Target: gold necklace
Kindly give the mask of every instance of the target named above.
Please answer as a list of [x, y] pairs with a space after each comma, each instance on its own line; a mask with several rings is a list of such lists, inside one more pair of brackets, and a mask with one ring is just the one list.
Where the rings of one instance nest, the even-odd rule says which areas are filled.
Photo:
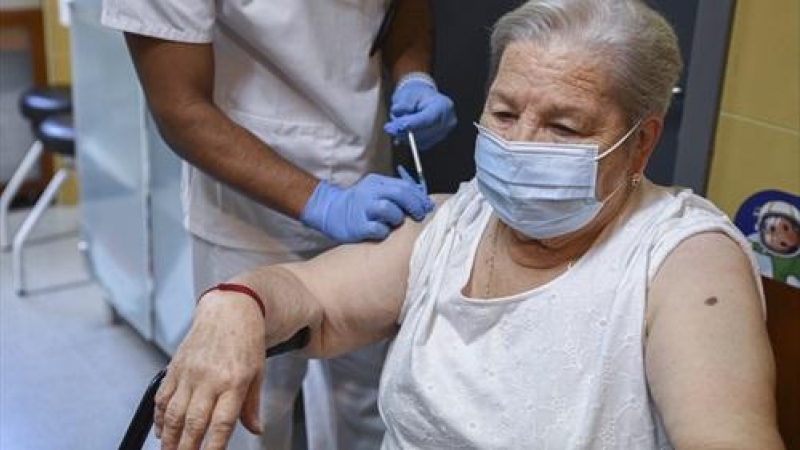
[[[496, 254], [498, 245], [500, 228], [498, 219], [493, 224], [493, 233], [491, 245], [488, 262], [487, 278], [485, 283], [484, 292], [484, 298], [491, 298], [491, 292], [492, 282], [494, 278], [495, 264]], [[572, 269], [576, 259], [572, 259], [567, 262], [565, 269], [558, 276], [562, 275]]]
[[496, 251], [498, 244], [499, 227], [497, 221], [493, 221], [493, 233], [488, 263], [487, 279], [485, 284], [484, 295], [485, 298], [490, 298], [491, 288], [491, 284], [493, 277], [494, 272]]

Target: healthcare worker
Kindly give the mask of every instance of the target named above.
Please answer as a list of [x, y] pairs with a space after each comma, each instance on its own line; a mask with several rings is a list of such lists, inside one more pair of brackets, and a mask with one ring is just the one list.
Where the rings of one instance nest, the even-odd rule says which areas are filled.
[[[235, 274], [264, 264], [306, 259], [337, 243], [382, 239], [407, 216], [420, 221], [434, 206], [416, 182], [371, 173], [389, 173], [389, 138], [405, 141], [408, 130], [415, 132], [420, 148], [432, 147], [456, 125], [452, 102], [438, 91], [430, 75], [432, 24], [428, 0], [398, 0], [391, 6], [387, 0], [136, 0], [104, 0], [102, 23], [125, 32], [127, 43], [152, 114], [164, 139], [184, 161], [183, 186], [185, 223], [191, 233], [195, 283], [198, 294]], [[308, 440], [310, 449], [369, 450], [379, 447], [384, 428], [377, 414], [376, 395], [386, 345], [378, 345], [313, 367], [317, 382], [307, 378], [304, 392]], [[260, 415], [263, 426], [260, 439], [237, 429], [230, 448], [264, 448], [284, 450], [291, 449], [293, 405], [306, 370], [306, 361], [289, 355], [270, 360], [264, 378]], [[382, 76], [384, 72], [393, 86], [387, 123]], [[170, 438], [183, 430], [166, 430], [162, 446], [173, 449]], [[332, 385], [331, 394], [320, 388], [322, 378]], [[156, 414], [171, 414], [157, 407]], [[210, 419], [201, 415], [194, 422]]]

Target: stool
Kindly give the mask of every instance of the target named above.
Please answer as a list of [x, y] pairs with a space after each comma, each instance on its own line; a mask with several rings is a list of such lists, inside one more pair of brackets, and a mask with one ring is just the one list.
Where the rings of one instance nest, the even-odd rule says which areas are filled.
[[62, 156], [63, 164], [50, 181], [31, 211], [25, 219], [14, 237], [12, 247], [12, 277], [15, 289], [19, 296], [25, 296], [25, 286], [24, 267], [22, 258], [24, 245], [28, 236], [56, 195], [69, 174], [74, 168], [75, 142], [75, 130], [71, 113], [63, 113], [46, 118], [40, 124], [36, 132], [36, 136], [44, 149]]
[[[69, 86], [55, 86], [54, 87], [40, 88], [36, 87], [29, 89], [20, 97], [19, 106], [21, 114], [30, 121], [34, 135], [38, 135], [39, 126], [44, 119], [50, 116], [71, 111], [72, 106]], [[41, 140], [36, 139], [9, 181], [0, 197], [0, 248], [7, 251], [10, 247], [8, 220], [8, 213], [11, 203], [22, 185], [28, 173], [38, 161], [43, 149]]]

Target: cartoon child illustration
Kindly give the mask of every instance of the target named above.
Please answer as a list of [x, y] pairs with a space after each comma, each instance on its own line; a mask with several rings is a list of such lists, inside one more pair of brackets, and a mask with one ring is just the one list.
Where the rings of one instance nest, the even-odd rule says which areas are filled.
[[[788, 202], [775, 200], [765, 203], [759, 208], [757, 213], [756, 232], [748, 237], [752, 242], [754, 251], [767, 258], [759, 258], [763, 274], [771, 277], [777, 281], [800, 287], [800, 210]], [[770, 267], [764, 267], [767, 261]]]

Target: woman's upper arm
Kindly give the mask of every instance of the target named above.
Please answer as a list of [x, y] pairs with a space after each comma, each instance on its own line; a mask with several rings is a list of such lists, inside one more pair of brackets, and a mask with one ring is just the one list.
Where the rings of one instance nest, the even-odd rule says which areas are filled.
[[[410, 260], [414, 245], [425, 224], [431, 220], [435, 212], [421, 223], [408, 219], [383, 242], [369, 242], [339, 246], [308, 261], [284, 266], [302, 282], [324, 311], [323, 325], [324, 353], [329, 356], [393, 335], [396, 330], [398, 316], [406, 294]], [[433, 198], [438, 207], [447, 197], [440, 196]]]
[[774, 365], [765, 325], [757, 282], [749, 261], [741, 248], [728, 236], [715, 232], [696, 235], [684, 241], [668, 256], [653, 280], [648, 297], [646, 355], [646, 368], [649, 386], [675, 448], [723, 448], [742, 448], [765, 449], [782, 448], [776, 429], [774, 394]]

